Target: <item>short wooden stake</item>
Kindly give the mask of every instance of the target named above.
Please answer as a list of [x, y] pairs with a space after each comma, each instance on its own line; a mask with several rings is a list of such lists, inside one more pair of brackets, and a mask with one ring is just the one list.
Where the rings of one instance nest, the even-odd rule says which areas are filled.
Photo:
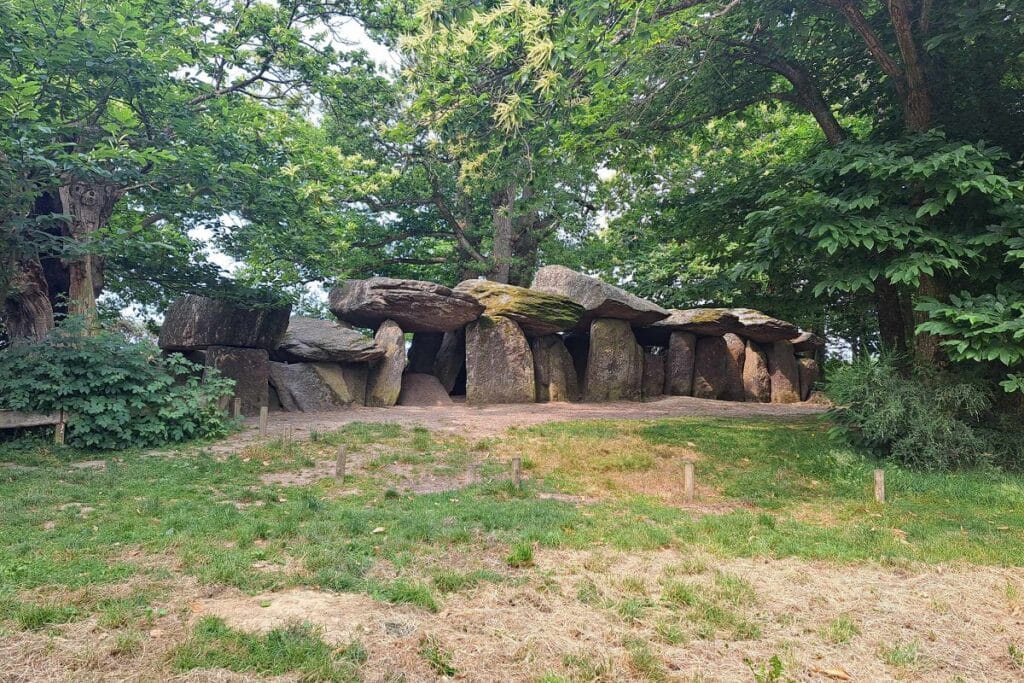
[[242, 413], [242, 402], [241, 398], [235, 397], [233, 404], [233, 414], [236, 419], [241, 417]]
[[874, 496], [876, 501], [880, 503], [885, 503], [885, 473], [883, 469], [874, 469]]
[[522, 458], [516, 457], [512, 459], [512, 470], [513, 480], [516, 488], [522, 488], [521, 459]]
[[55, 424], [54, 441], [56, 445], [64, 445], [65, 441], [65, 424], [63, 421]]
[[345, 445], [339, 445], [336, 463], [335, 477], [343, 483], [346, 475], [346, 466], [347, 454]]
[[264, 438], [267, 434], [268, 424], [268, 406], [261, 406], [259, 416], [259, 435]]
[[292, 442], [294, 437], [294, 427], [291, 425], [287, 425], [285, 432], [285, 440], [288, 444]]
[[687, 502], [693, 502], [695, 498], [695, 464], [691, 461], [685, 461], [683, 475], [684, 473], [684, 500]]

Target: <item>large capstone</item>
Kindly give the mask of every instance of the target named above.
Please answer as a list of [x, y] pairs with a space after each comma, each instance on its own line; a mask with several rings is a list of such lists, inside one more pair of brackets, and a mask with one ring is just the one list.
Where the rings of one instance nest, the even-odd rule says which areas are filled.
[[695, 309], [669, 309], [669, 316], [646, 327], [635, 329], [636, 337], [642, 345], [667, 346], [672, 332], [688, 332], [696, 335], [713, 336], [720, 336], [727, 333], [735, 333], [741, 330], [738, 316], [727, 309], [717, 308], [699, 308]]
[[290, 306], [258, 309], [241, 307], [231, 303], [195, 295], [187, 295], [173, 302], [166, 313], [159, 337], [159, 348], [174, 351], [188, 351], [202, 349], [212, 346], [226, 346], [263, 349], [271, 352], [279, 345], [289, 324]]
[[644, 350], [644, 361], [642, 385], [642, 399], [649, 400], [664, 395], [666, 369], [666, 360], [667, 354], [663, 353], [663, 349], [652, 347]]
[[745, 358], [743, 366], [743, 383], [745, 400], [749, 402], [757, 402], [766, 403], [771, 401], [771, 391], [770, 374], [768, 368], [767, 354], [763, 350], [758, 343], [748, 339], [745, 349]]
[[439, 380], [442, 385], [449, 394], [455, 390], [460, 376], [464, 374], [466, 358], [465, 347], [465, 333], [463, 329], [445, 332], [440, 347], [435, 356], [433, 368], [433, 373]]
[[365, 405], [365, 400], [369, 369], [368, 365], [361, 363], [312, 363], [311, 365], [316, 373], [331, 391], [337, 404], [346, 406], [353, 405]]
[[564, 296], [559, 294], [478, 279], [462, 281], [454, 290], [469, 294], [485, 307], [485, 314], [492, 317], [506, 317], [517, 323], [527, 336], [542, 336], [566, 330], [578, 324], [584, 313], [583, 306]]
[[670, 334], [666, 362], [665, 393], [678, 396], [692, 396], [696, 344], [697, 338], [693, 333], [676, 331]]
[[516, 323], [507, 318], [483, 316], [478, 320], [471, 323], [466, 327], [466, 357], [467, 403], [474, 405], [513, 403], [533, 403], [536, 397], [533, 358], [528, 340]]
[[331, 410], [340, 406], [328, 385], [316, 371], [313, 365], [308, 363], [297, 363], [289, 364], [277, 362], [270, 362], [270, 381], [283, 410], [290, 412], [311, 412]]
[[800, 335], [792, 340], [794, 351], [798, 354], [805, 354], [812, 356], [816, 354], [826, 346], [825, 339], [811, 332], [800, 332]]
[[627, 321], [636, 326], [645, 326], [667, 317], [668, 311], [650, 301], [645, 300], [629, 293], [620, 288], [562, 266], [544, 266], [536, 273], [531, 288], [539, 291], [562, 295], [583, 306], [585, 313], [581, 321], [581, 327], [585, 327], [589, 321], [599, 318], [619, 319]]
[[771, 403], [794, 403], [800, 401], [800, 382], [798, 366], [791, 342], [784, 340], [774, 342], [769, 348], [768, 355], [768, 367], [771, 378]]
[[407, 372], [403, 375], [401, 390], [398, 400], [398, 405], [409, 406], [439, 406], [450, 405], [454, 403], [448, 393], [435, 376], [428, 374]]
[[820, 367], [817, 361], [811, 358], [797, 358], [800, 387], [800, 399], [807, 402], [813, 390], [814, 385], [818, 380], [820, 376]]
[[376, 329], [387, 319], [393, 320], [406, 332], [444, 332], [458, 329], [479, 317], [485, 308], [469, 295], [437, 284], [415, 280], [376, 277], [365, 280], [349, 280], [339, 287], [331, 290], [329, 297], [329, 309], [340, 319], [357, 326]]
[[594, 402], [628, 400], [640, 400], [642, 391], [643, 351], [634, 336], [628, 320], [618, 319], [598, 318], [591, 323], [589, 352], [587, 361], [584, 394], [584, 400]]
[[433, 372], [435, 360], [447, 333], [427, 332], [414, 333], [408, 352], [408, 363], [406, 369], [407, 373], [429, 374]]
[[280, 344], [273, 353], [273, 359], [281, 361], [303, 362], [308, 361], [356, 363], [371, 362], [384, 356], [383, 349], [378, 348], [372, 338], [344, 323], [301, 316], [292, 316], [287, 329]]
[[743, 336], [758, 342], [769, 343], [777, 341], [793, 339], [799, 336], [800, 332], [797, 326], [785, 321], [774, 318], [754, 309], [729, 309], [739, 320], [741, 327], [738, 333]]
[[401, 389], [402, 375], [406, 366], [406, 350], [403, 330], [396, 321], [386, 320], [379, 325], [374, 338], [377, 346], [384, 350], [384, 356], [371, 366], [367, 380], [366, 405], [372, 407], [388, 407], [396, 405]]
[[555, 401], [555, 402], [578, 401], [580, 396], [578, 377], [572, 358], [560, 335], [553, 334], [544, 336], [531, 338], [530, 342], [534, 362], [536, 393], [536, 400], [540, 402]]
[[268, 352], [264, 349], [253, 349], [219, 346], [211, 346], [205, 352], [205, 364], [207, 368], [217, 370], [221, 376], [235, 381], [233, 397], [241, 400], [241, 409], [243, 415], [254, 415], [259, 413], [260, 407], [268, 405], [268, 389], [269, 369]]
[[731, 370], [733, 366], [733, 362], [729, 347], [724, 337], [698, 337], [696, 344], [692, 395], [697, 398], [710, 399], [717, 399], [724, 398], [728, 391], [732, 382]]

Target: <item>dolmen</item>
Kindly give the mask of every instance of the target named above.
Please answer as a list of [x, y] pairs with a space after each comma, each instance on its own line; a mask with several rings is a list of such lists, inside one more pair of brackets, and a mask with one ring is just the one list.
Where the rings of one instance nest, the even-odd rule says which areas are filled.
[[290, 315], [289, 308], [249, 309], [195, 295], [177, 300], [167, 312], [158, 343], [167, 351], [182, 351], [233, 380], [245, 414], [254, 414], [262, 406], [288, 411], [321, 411], [353, 406], [443, 406], [462, 396], [469, 405], [570, 401], [604, 402], [649, 400], [665, 395], [736, 401], [790, 403], [807, 400], [820, 376], [820, 359], [826, 340], [754, 309], [666, 309], [596, 278], [556, 265], [540, 268], [529, 288], [477, 279], [466, 280], [451, 288], [429, 282], [381, 277], [347, 281], [330, 291], [328, 307], [335, 320]]

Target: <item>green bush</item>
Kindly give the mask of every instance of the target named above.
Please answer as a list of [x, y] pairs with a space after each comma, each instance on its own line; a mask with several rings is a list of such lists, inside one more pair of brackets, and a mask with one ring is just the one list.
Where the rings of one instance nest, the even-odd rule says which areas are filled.
[[217, 405], [220, 400], [231, 394], [233, 383], [214, 374], [203, 379], [202, 367], [190, 362], [179, 354], [163, 355], [152, 343], [128, 341], [119, 334], [107, 331], [85, 334], [80, 322], [70, 319], [40, 342], [18, 343], [0, 352], [0, 408], [43, 413], [65, 410], [69, 415], [67, 441], [69, 445], [92, 449], [116, 449], [151, 446], [197, 438], [224, 435], [229, 424], [227, 416]]
[[902, 377], [893, 358], [856, 360], [853, 364], [836, 366], [830, 374], [827, 392], [836, 405], [830, 412], [836, 430], [855, 444], [909, 466], [927, 469], [947, 469], [983, 464], [995, 464], [1019, 467], [1024, 461], [1024, 439], [1011, 416], [997, 407], [991, 390], [983, 384], [955, 374], [920, 370], [910, 377]]

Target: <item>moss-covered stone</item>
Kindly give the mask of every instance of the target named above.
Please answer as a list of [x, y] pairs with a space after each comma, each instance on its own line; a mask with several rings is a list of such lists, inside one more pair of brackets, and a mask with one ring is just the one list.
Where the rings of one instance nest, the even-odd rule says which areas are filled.
[[485, 315], [493, 317], [503, 317], [515, 321], [528, 336], [539, 336], [550, 334], [571, 328], [579, 322], [584, 312], [584, 308], [570, 299], [561, 295], [483, 280], [467, 280], [456, 286], [455, 291], [469, 294], [485, 307]]

